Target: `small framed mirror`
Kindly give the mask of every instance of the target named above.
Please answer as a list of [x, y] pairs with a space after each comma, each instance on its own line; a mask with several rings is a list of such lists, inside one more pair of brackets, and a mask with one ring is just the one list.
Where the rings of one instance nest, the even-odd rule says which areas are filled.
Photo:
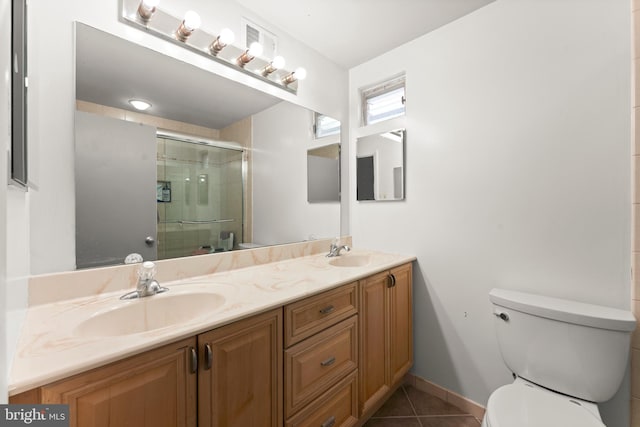
[[357, 139], [356, 149], [357, 201], [396, 201], [405, 199], [404, 167], [404, 150], [406, 129], [397, 129], [363, 137]]
[[340, 202], [340, 144], [336, 143], [308, 150], [307, 153], [307, 188], [308, 202], [313, 203]]

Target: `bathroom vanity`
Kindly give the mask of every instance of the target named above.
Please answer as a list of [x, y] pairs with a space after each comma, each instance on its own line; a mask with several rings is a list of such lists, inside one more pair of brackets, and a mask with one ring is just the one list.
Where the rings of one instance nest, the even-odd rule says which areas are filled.
[[[412, 364], [412, 257], [356, 251], [331, 260], [319, 254], [201, 277], [196, 281], [199, 288], [226, 280], [235, 284], [218, 313], [194, 322], [173, 340], [165, 328], [133, 334], [143, 343], [128, 356], [118, 347], [133, 342], [125, 337], [84, 338], [68, 337], [66, 343], [55, 336], [50, 337], [50, 363], [67, 356], [92, 368], [74, 368], [71, 362], [64, 371], [49, 367], [51, 381], [47, 380], [46, 367], [39, 367], [29, 380], [28, 366], [41, 358], [38, 350], [30, 357], [26, 348], [16, 360], [15, 385], [10, 401], [14, 403], [69, 403], [72, 426], [112, 425], [185, 426], [351, 426], [363, 424], [401, 383]], [[83, 304], [74, 299], [63, 309], [56, 303], [58, 312], [70, 312], [108, 297], [98, 296]], [[85, 320], [77, 318], [74, 325], [58, 325], [61, 330], [77, 331]], [[190, 284], [175, 283], [168, 294]], [[40, 337], [23, 337], [27, 341], [38, 342]], [[82, 355], [96, 360], [87, 364]], [[89, 354], [99, 348], [102, 354]], [[28, 323], [40, 315], [34, 314]]]

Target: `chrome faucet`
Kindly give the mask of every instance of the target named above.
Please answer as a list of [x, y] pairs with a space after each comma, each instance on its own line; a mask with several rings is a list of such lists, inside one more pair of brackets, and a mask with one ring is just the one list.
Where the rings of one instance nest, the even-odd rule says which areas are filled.
[[148, 261], [143, 263], [137, 273], [138, 279], [136, 290], [121, 296], [120, 299], [125, 300], [147, 297], [170, 290], [168, 288], [160, 286], [160, 285], [154, 278], [156, 272], [155, 263]]
[[347, 253], [351, 250], [349, 246], [345, 245], [343, 245], [339, 246], [336, 242], [333, 242], [330, 247], [330, 250], [326, 257], [335, 257], [340, 256], [340, 252], [344, 249]]

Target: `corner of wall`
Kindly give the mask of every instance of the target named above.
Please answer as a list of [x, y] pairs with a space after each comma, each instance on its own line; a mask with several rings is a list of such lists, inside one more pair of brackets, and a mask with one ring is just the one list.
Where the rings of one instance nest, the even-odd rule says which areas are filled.
[[[2, 161], [0, 165], [0, 208], [0, 404], [6, 403], [8, 399], [7, 389], [9, 368], [8, 357], [8, 346], [7, 334], [10, 329], [7, 312], [7, 287], [6, 283], [7, 259], [7, 231], [8, 227], [6, 213], [7, 199], [7, 179], [8, 172], [6, 162]], [[0, 26], [1, 30], [0, 41], [0, 75], [10, 75], [10, 56], [11, 47], [10, 43], [11, 37], [10, 31], [11, 25], [11, 2], [7, 0], [0, 0]], [[8, 102], [1, 102], [0, 107], [0, 152], [5, 153], [10, 143], [10, 108]], [[7, 79], [1, 79], [0, 84], [0, 91], [2, 99], [6, 99], [5, 94], [10, 97], [11, 89], [11, 82]]]
[[[640, 97], [638, 93], [640, 86], [640, 1], [632, 0], [632, 39], [633, 43], [632, 54], [632, 108], [631, 115], [632, 131], [631, 158], [632, 166], [632, 233], [631, 237], [632, 245], [631, 261], [632, 265], [631, 304], [636, 319], [640, 319], [640, 183], [640, 135], [638, 125], [640, 110]], [[631, 360], [631, 396], [630, 423], [631, 427], [640, 427], [640, 322], [638, 322], [632, 339]]]

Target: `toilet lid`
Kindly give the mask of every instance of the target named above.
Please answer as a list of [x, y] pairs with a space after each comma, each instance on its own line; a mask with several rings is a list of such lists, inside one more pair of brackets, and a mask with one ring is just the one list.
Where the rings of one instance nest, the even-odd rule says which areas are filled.
[[518, 382], [498, 388], [490, 397], [487, 406], [486, 415], [488, 426], [493, 427], [606, 427], [600, 420], [580, 404], [578, 400], [543, 389], [524, 382]]

